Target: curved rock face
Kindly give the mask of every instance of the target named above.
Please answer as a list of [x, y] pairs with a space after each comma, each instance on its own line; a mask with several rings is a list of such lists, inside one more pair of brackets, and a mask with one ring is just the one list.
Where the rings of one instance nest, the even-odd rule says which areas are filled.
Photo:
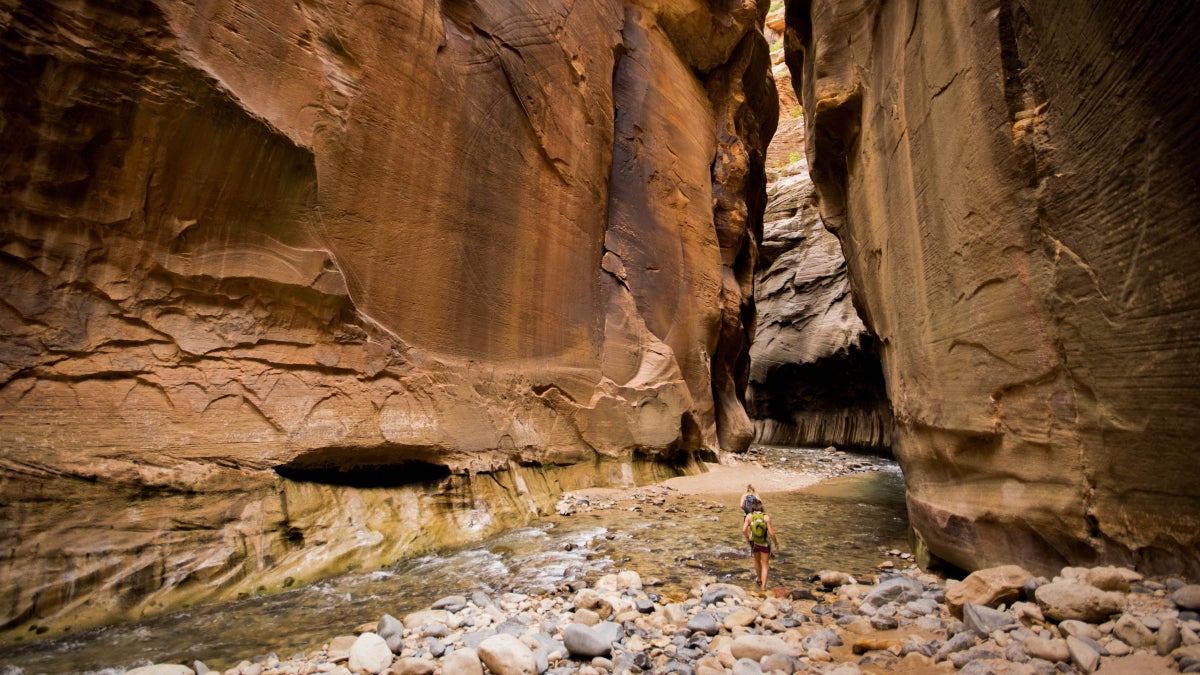
[[758, 442], [805, 446], [837, 445], [887, 451], [890, 447], [892, 422], [874, 336], [865, 328], [852, 303], [846, 265], [838, 239], [825, 228], [818, 211], [816, 194], [804, 159], [769, 171], [768, 204], [764, 217], [764, 234], [755, 289], [756, 337], [750, 351], [751, 365], [747, 407], [754, 421]]
[[1200, 494], [1195, 490], [1200, 398], [1200, 277], [1195, 272], [1200, 201], [1196, 120], [1200, 93], [1178, 80], [1200, 56], [1194, 2], [1136, 3], [1116, 11], [1087, 2], [887, 3], [821, 0], [789, 3], [787, 57], [808, 114], [808, 151], [825, 221], [841, 238], [863, 318], [880, 339], [885, 378], [897, 420], [896, 451], [906, 474], [911, 522], [932, 553], [968, 570], [1013, 561], [1043, 571], [1065, 564], [1123, 563], [1149, 571], [1200, 574]]
[[[384, 557], [461, 538], [413, 531], [423, 524], [525, 513], [558, 489], [539, 467], [647, 457], [676, 460], [745, 447], [753, 433], [743, 407], [752, 281], [763, 199], [762, 158], [775, 124], [776, 100], [757, 3], [656, 2], [652, 0], [360, 3], [222, 1], [197, 4], [145, 2], [5, 3], [0, 9], [0, 182], [0, 284], [0, 492], [0, 586], [10, 589], [0, 625], [17, 628], [89, 602], [98, 614], [134, 613], [253, 588], [293, 562], [310, 578], [366, 556]], [[347, 513], [360, 536], [318, 536], [296, 521], [298, 498], [309, 525]], [[495, 471], [536, 485], [499, 492], [472, 489], [472, 475]], [[395, 535], [383, 552], [364, 553], [383, 530]], [[328, 486], [321, 498], [296, 497], [307, 484]], [[411, 499], [372, 492], [404, 484]], [[312, 551], [336, 539], [336, 553]]]
[[754, 420], [757, 442], [798, 446], [851, 446], [874, 451], [890, 451], [892, 421], [874, 337], [865, 327], [853, 306], [845, 261], [838, 239], [824, 227], [817, 203], [818, 199], [804, 155], [804, 120], [784, 58], [785, 11], [782, 7], [767, 16], [765, 35], [772, 44], [773, 72], [779, 93], [780, 121], [767, 155], [767, 200], [755, 287], [756, 335], [750, 351], [751, 365], [746, 407]]

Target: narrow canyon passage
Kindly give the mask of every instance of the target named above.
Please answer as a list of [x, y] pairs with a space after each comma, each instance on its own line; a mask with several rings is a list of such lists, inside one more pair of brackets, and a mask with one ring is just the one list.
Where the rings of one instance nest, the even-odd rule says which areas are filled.
[[[1134, 0], [1118, 10], [1085, 0], [930, 3], [917, 0], [372, 2], [26, 0], [0, 8], [0, 642], [68, 641], [73, 632], [251, 596], [321, 591], [323, 580], [453, 550], [469, 568], [477, 543], [553, 515], [563, 492], [666, 481], [763, 445], [860, 449], [887, 463], [918, 553], [968, 572], [1015, 565], [1049, 579], [1068, 566], [1115, 567], [1176, 582], [1200, 578], [1200, 274], [1200, 88], [1180, 85], [1200, 60], [1200, 3]], [[736, 574], [731, 554], [697, 563], [710, 573]]]

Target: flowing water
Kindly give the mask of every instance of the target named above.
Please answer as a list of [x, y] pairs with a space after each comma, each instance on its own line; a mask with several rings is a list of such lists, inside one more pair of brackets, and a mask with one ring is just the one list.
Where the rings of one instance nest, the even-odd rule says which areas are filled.
[[[286, 659], [387, 613], [400, 617], [447, 595], [481, 590], [493, 594], [511, 591], [532, 594], [547, 592], [572, 581], [594, 581], [599, 575], [632, 568], [653, 585], [648, 591], [682, 597], [698, 580], [711, 579], [753, 586], [749, 552], [741, 533], [740, 494], [669, 498], [661, 507], [623, 504], [565, 516], [548, 517], [467, 548], [406, 560], [383, 570], [356, 572], [285, 592], [186, 609], [146, 621], [78, 632], [64, 637], [0, 648], [0, 675], [97, 672], [106, 668], [122, 669], [151, 662], [190, 664], [194, 659], [220, 671], [248, 658], [273, 652]], [[806, 588], [815, 571], [834, 568], [867, 579], [893, 550], [908, 551], [903, 483], [898, 466], [889, 460], [855, 456], [861, 472], [829, 479], [806, 489], [763, 495], [782, 545], [771, 564], [771, 583], [786, 588]], [[812, 457], [816, 451], [773, 448], [768, 455], [777, 462]]]

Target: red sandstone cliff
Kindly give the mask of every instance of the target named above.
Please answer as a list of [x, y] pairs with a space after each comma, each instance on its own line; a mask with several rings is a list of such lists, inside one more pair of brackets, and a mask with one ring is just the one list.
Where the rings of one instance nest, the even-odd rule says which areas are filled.
[[[0, 587], [9, 588], [0, 623], [11, 628], [73, 610], [75, 621], [283, 583], [285, 575], [306, 578], [493, 528], [563, 486], [540, 467], [643, 457], [681, 459], [746, 446], [752, 431], [740, 399], [746, 378], [752, 279], [763, 200], [762, 157], [774, 127], [776, 99], [761, 27], [766, 3], [638, 0], [365, 3], [355, 2], [20, 2], [0, 1], [0, 285], [0, 550]], [[432, 513], [445, 521], [442, 532], [418, 528]], [[473, 479], [480, 472], [498, 472], [489, 489]], [[407, 490], [385, 497], [374, 486], [402, 486]]]

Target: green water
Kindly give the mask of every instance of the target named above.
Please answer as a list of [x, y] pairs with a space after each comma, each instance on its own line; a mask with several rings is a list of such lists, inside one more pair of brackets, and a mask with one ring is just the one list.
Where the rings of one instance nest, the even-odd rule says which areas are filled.
[[[134, 624], [118, 625], [0, 649], [0, 673], [75, 673], [127, 668], [147, 662], [187, 663], [198, 660], [219, 671], [242, 660], [272, 652], [284, 659], [388, 613], [397, 616], [426, 607], [441, 596], [472, 591], [542, 593], [574, 580], [594, 581], [600, 575], [622, 569], [637, 570], [645, 580], [657, 580], [653, 593], [684, 595], [698, 580], [713, 579], [752, 586], [751, 557], [740, 532], [742, 518], [737, 496], [671, 498], [661, 507], [600, 509], [565, 517], [555, 516], [466, 548], [404, 561], [387, 569], [353, 573], [277, 594], [192, 608]], [[830, 479], [808, 489], [763, 496], [782, 545], [772, 562], [771, 583], [786, 588], [808, 588], [812, 573], [834, 568], [868, 580], [882, 561], [889, 560], [888, 550], [907, 551], [903, 480], [895, 462], [863, 457], [864, 472]], [[813, 455], [813, 451], [772, 449], [774, 459]]]

